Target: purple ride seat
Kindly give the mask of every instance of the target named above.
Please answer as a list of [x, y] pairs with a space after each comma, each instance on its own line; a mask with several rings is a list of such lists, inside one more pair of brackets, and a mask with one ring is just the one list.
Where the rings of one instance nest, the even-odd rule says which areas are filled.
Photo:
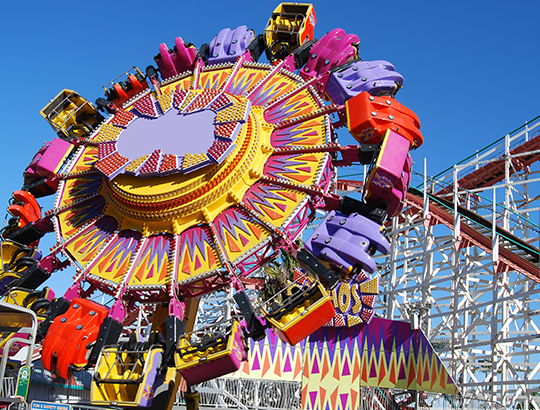
[[209, 53], [208, 64], [211, 65], [226, 63], [234, 63], [238, 57], [244, 53], [247, 47], [255, 37], [253, 31], [248, 29], [246, 25], [242, 25], [233, 30], [226, 28], [222, 29], [218, 34], [211, 42], [209, 46]]
[[403, 85], [404, 79], [402, 75], [395, 71], [395, 67], [389, 62], [382, 60], [376, 60], [374, 61], [355, 61], [350, 65], [337, 70], [331, 74], [326, 87], [326, 93], [335, 105], [340, 105], [360, 93], [366, 91], [373, 96], [384, 95], [394, 95]]
[[358, 264], [369, 273], [373, 273], [376, 269], [376, 264], [368, 252], [368, 248], [373, 247], [385, 255], [389, 250], [389, 242], [380, 231], [380, 225], [359, 214], [346, 215], [336, 211], [331, 211], [306, 242], [305, 247], [318, 258], [332, 264], [346, 272], [350, 271], [354, 265]]

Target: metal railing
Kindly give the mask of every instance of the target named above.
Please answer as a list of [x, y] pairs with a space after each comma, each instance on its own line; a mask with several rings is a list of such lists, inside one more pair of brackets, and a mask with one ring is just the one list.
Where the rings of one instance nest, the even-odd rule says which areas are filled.
[[0, 384], [0, 396], [3, 397], [10, 397], [14, 395], [15, 395], [16, 387], [16, 377], [5, 377], [1, 386]]
[[[274, 409], [301, 409], [301, 382], [273, 381], [250, 379], [226, 378], [220, 378], [202, 383], [196, 387], [200, 396], [200, 406], [217, 408], [265, 410]], [[183, 397], [183, 393], [179, 392], [174, 405], [184, 405], [185, 401]]]
[[[503, 158], [506, 153], [506, 144], [509, 144], [508, 150], [510, 151], [518, 146], [540, 134], [540, 116], [537, 116], [523, 125], [514, 130], [459, 162], [435, 175], [433, 179], [437, 181], [452, 180], [454, 169], [464, 170], [470, 168], [460, 175], [460, 179], [476, 170], [473, 165], [483, 165], [494, 160]], [[422, 189], [422, 186], [417, 186], [417, 188]]]
[[[431, 194], [427, 194], [428, 198], [452, 213], [457, 211], [463, 221], [474, 227], [479, 227], [488, 231], [490, 237], [494, 232], [507, 241], [531, 255], [534, 259], [538, 260], [538, 249], [519, 237], [512, 234], [513, 231], [526, 229], [538, 233], [540, 232], [540, 226], [517, 212], [487, 198], [481, 197], [487, 203], [481, 207], [489, 212], [485, 215], [480, 215], [477, 210], [472, 210], [466, 209], [461, 206], [457, 206], [452, 202], [446, 199]], [[497, 221], [501, 221], [505, 219], [514, 223], [512, 228], [503, 229], [497, 225]], [[460, 195], [469, 191], [464, 190], [460, 190]], [[416, 190], [420, 195], [424, 193], [420, 190]]]

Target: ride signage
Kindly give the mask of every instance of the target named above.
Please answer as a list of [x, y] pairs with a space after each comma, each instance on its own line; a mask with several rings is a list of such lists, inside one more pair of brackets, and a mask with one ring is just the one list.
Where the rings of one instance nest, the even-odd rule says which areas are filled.
[[72, 406], [69, 404], [56, 403], [50, 402], [36, 401], [32, 401], [31, 405], [31, 409], [34, 410], [72, 410]]
[[18, 375], [17, 387], [16, 392], [16, 396], [22, 397], [26, 401], [29, 386], [31, 371], [30, 367], [25, 365], [20, 368]]

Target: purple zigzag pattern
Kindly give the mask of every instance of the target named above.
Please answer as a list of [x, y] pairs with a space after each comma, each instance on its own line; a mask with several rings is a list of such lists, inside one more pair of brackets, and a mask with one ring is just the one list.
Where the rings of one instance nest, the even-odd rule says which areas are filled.
[[313, 360], [314, 355], [317, 350], [321, 356], [324, 346], [324, 342], [329, 342], [328, 338], [327, 337], [328, 332], [326, 332], [324, 328], [317, 330], [317, 334], [320, 339], [320, 346], [315, 342], [313, 341], [311, 337], [307, 339], [306, 347], [308, 347], [310, 354], [310, 360]]
[[429, 349], [429, 340], [428, 342], [427, 338], [421, 338], [420, 341], [422, 347], [422, 351], [423, 351], [425, 355], [427, 353], [430, 363], [431, 362], [433, 354], [434, 353], [433, 350]]
[[261, 184], [262, 183], [257, 183], [252, 186], [246, 193], [244, 197], [252, 207], [254, 209], [260, 213], [265, 215], [265, 213], [260, 207], [260, 205], [268, 206], [270, 208], [275, 208], [274, 204], [268, 201], [268, 199], [283, 200], [284, 198], [272, 192], [273, 191], [278, 191], [283, 189]]
[[[221, 74], [219, 73], [215, 74], [213, 76], [209, 75], [207, 79], [207, 83], [204, 88], [217, 89], [219, 84], [219, 81]], [[209, 88], [208, 85], [211, 84], [211, 85]]]
[[272, 123], [276, 123], [282, 120], [287, 117], [291, 117], [298, 113], [303, 108], [310, 105], [302, 100], [291, 103], [288, 98], [285, 98], [284, 101], [278, 104], [269, 110], [265, 111], [265, 117], [266, 121]]
[[256, 76], [256, 73], [251, 73], [247, 76], [244, 75], [240, 76], [236, 76], [235, 80], [239, 80], [234, 85], [229, 91], [231, 94], [240, 95], [244, 95], [247, 90], [251, 87], [253, 78], [257, 77]]
[[246, 216], [237, 210], [233, 208], [229, 208], [224, 212], [217, 217], [214, 221], [218, 229], [218, 233], [223, 240], [226, 240], [225, 231], [229, 232], [233, 236], [235, 240], [239, 239], [237, 232], [233, 227], [235, 227], [244, 232], [248, 235], [252, 235], [251, 230], [245, 225], [245, 221], [249, 220]]
[[95, 221], [79, 234], [71, 238], [67, 243], [71, 243], [79, 237], [91, 230], [93, 232], [90, 236], [85, 242], [84, 246], [77, 250], [78, 252], [83, 253], [87, 251], [88, 247], [97, 248], [99, 249], [104, 242], [114, 233], [118, 226], [118, 222], [113, 218], [109, 216], [105, 216]]
[[195, 253], [195, 248], [197, 248], [205, 261], [207, 256], [205, 244], [208, 243], [212, 248], [212, 244], [210, 240], [210, 236], [208, 234], [203, 228], [199, 227], [195, 227], [187, 230], [182, 233], [181, 235], [180, 258], [183, 254], [185, 249], [187, 248], [192, 260], [194, 259]]
[[268, 338], [270, 343], [269, 342], [270, 352], [270, 359], [273, 363], [274, 362], [276, 353], [277, 352], [277, 348], [280, 343], [282, 343], [274, 332], [268, 332], [267, 335]]
[[168, 255], [170, 247], [170, 241], [172, 240], [170, 235], [163, 234], [161, 235], [157, 235], [148, 239], [141, 250], [139, 252], [140, 259], [138, 260], [144, 261], [146, 256], [149, 255], [148, 262], [150, 265], [145, 268], [150, 268], [153, 263], [154, 258], [157, 256], [157, 264], [158, 270], [163, 261]]
[[102, 180], [101, 176], [88, 176], [78, 178], [74, 184], [69, 189], [68, 193], [71, 198], [76, 197], [81, 197], [85, 196], [92, 195], [98, 191], [101, 184]]
[[301, 129], [301, 127], [305, 125], [304, 123], [298, 123], [286, 128], [274, 131], [271, 136], [271, 142], [274, 147], [278, 146], [282, 146], [295, 143], [300, 141], [304, 139], [308, 136], [317, 136], [319, 132], [314, 131], [310, 128]]
[[287, 178], [279, 174], [284, 172], [291, 173], [300, 173], [298, 171], [288, 168], [297, 165], [303, 165], [307, 163], [303, 161], [296, 161], [292, 160], [299, 155], [285, 156], [281, 156], [273, 155], [267, 162], [264, 167], [263, 171], [265, 175], [269, 175], [273, 176], [277, 178]]
[[[385, 356], [387, 366], [390, 366], [392, 352], [395, 350], [399, 361], [400, 356], [404, 358], [404, 362], [408, 365], [409, 355], [413, 354], [413, 359], [416, 363], [419, 358], [420, 347], [430, 361], [436, 360], [437, 369], [441, 369], [442, 363], [435, 353], [431, 345], [423, 333], [419, 330], [413, 330], [409, 323], [388, 320], [375, 317], [369, 325], [363, 324], [349, 328], [343, 327], [335, 328], [325, 327], [320, 329], [310, 336], [308, 343], [311, 353], [318, 351], [320, 358], [322, 353], [321, 348], [327, 348], [331, 365], [333, 365], [337, 344], [341, 351], [354, 349], [365, 350], [370, 357], [375, 351], [375, 359], [378, 368], [381, 364], [381, 353]], [[339, 358], [344, 359], [343, 352]]]
[[68, 210], [68, 215], [66, 223], [71, 226], [75, 228], [79, 227], [87, 223], [93, 218], [100, 214], [105, 204], [105, 199], [100, 195], [98, 195], [76, 205]]
[[409, 355], [413, 353], [413, 359], [417, 361], [420, 344], [420, 333], [416, 330], [412, 330], [409, 323], [401, 322], [395, 322], [374, 317], [369, 326], [369, 332], [364, 332], [364, 338], [363, 343], [370, 353], [374, 347], [377, 361], [379, 361], [379, 356], [381, 348], [381, 342], [383, 342], [385, 355], [387, 363], [389, 363], [392, 350], [401, 347], [405, 359], [405, 363], [408, 363]]
[[124, 261], [132, 255], [135, 251], [142, 236], [139, 232], [123, 230], [111, 242], [107, 247], [105, 251], [96, 262], [97, 263], [112, 252], [114, 252], [111, 261], [114, 263], [108, 267], [106, 271], [111, 271], [114, 265], [121, 266]]
[[281, 87], [289, 85], [284, 81], [278, 83], [274, 83], [268, 87], [268, 83], [265, 84], [257, 90], [256, 94], [250, 98], [254, 106], [255, 105], [264, 105], [274, 97], [280, 92]]
[[[364, 347], [370, 354], [374, 349], [377, 363], [379, 362], [379, 357], [381, 345], [381, 340], [383, 340], [385, 335], [390, 334], [391, 339], [394, 339], [396, 335], [392, 332], [398, 329], [396, 325], [394, 328], [389, 328], [390, 324], [382, 322], [375, 321], [371, 327], [370, 332], [364, 335]], [[390, 355], [388, 355], [387, 358], [388, 360]], [[405, 334], [401, 334], [402, 337]]]

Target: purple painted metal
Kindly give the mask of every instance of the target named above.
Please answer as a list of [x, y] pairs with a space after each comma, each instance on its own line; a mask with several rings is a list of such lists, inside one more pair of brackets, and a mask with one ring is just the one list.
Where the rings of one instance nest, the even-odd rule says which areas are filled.
[[381, 207], [386, 209], [390, 218], [401, 210], [410, 179], [412, 161], [409, 155], [410, 142], [406, 139], [394, 131], [388, 130], [382, 143], [381, 147], [377, 160], [370, 173], [366, 184], [365, 197], [365, 201], [376, 206]]
[[314, 77], [323, 76], [319, 81], [319, 88], [323, 91], [325, 87], [328, 77], [323, 75], [328, 73], [334, 67], [343, 64], [352, 59], [356, 58], [358, 53], [357, 46], [359, 39], [355, 34], [346, 34], [344, 30], [338, 28], [331, 31], [314, 44], [311, 50], [309, 59], [305, 66], [300, 72], [301, 77], [306, 81]]
[[346, 215], [336, 211], [331, 211], [306, 242], [305, 247], [317, 257], [334, 265], [344, 271], [348, 271], [358, 264], [369, 273], [373, 273], [376, 269], [376, 264], [369, 253], [372, 247], [385, 254], [389, 251], [389, 243], [380, 231], [380, 226], [376, 223], [361, 215], [357, 214]]
[[12, 282], [18, 278], [15, 276], [9, 276], [1, 275], [4, 277], [0, 277], [0, 295], [4, 295], [4, 292], [5, 294], [7, 290], [7, 286]]
[[[136, 396], [141, 400], [136, 403], [138, 407], [149, 407], [153, 400], [154, 394], [157, 388], [163, 384], [164, 379], [163, 375], [159, 374], [159, 367], [162, 361], [163, 349], [158, 347], [159, 348], [151, 348], [148, 353], [146, 360], [152, 363], [147, 368], [144, 374], [144, 379], [137, 391], [140, 392], [142, 388], [142, 394]], [[145, 392], [152, 392], [152, 394], [145, 394]]]
[[[120, 135], [117, 142], [117, 150], [123, 156], [132, 160], [159, 149], [163, 152], [179, 156], [183, 156], [187, 153], [193, 152], [197, 153], [206, 151], [212, 144], [214, 140], [214, 119], [216, 115], [213, 111], [209, 110], [198, 111], [187, 115], [180, 113], [174, 109], [155, 119], [143, 117], [136, 118]], [[197, 134], [197, 138], [191, 137]], [[152, 138], [147, 137], [152, 134]]]
[[394, 95], [403, 85], [404, 79], [402, 75], [395, 71], [395, 67], [389, 62], [382, 60], [374, 61], [357, 61], [348, 66], [338, 70], [330, 75], [325, 91], [334, 104], [343, 104], [347, 100], [364, 91], [366, 91], [375, 96], [382, 95]]
[[[155, 393], [156, 389], [163, 384], [164, 379], [162, 375], [158, 374], [160, 364], [161, 364], [162, 349], [152, 349], [148, 354], [147, 360], [152, 360], [152, 364], [145, 374], [144, 383], [139, 386], [139, 389], [143, 389], [143, 392], [148, 391]], [[150, 407], [151, 402], [154, 398], [154, 394], [144, 394], [144, 393], [140, 395], [140, 400], [137, 404], [138, 407]]]
[[[160, 371], [164, 349], [158, 345], [151, 346], [146, 350], [138, 350], [143, 346], [143, 341], [138, 334], [137, 339], [132, 348], [124, 349], [120, 346], [107, 348], [101, 352], [101, 358], [96, 369], [107, 369], [102, 364], [103, 360], [112, 356], [116, 358], [111, 368], [106, 375], [107, 370], [101, 374], [96, 370], [97, 377], [92, 381], [91, 392], [91, 399], [93, 404], [103, 405], [115, 402], [123, 406], [130, 407], [134, 406], [141, 407], [150, 407], [157, 388], [163, 385], [165, 378], [165, 372]], [[131, 382], [132, 388], [124, 388]]]
[[159, 47], [159, 53], [155, 58], [155, 60], [161, 73], [162, 78], [165, 79], [169, 78], [184, 72], [193, 70], [197, 54], [197, 49], [192, 46], [186, 47], [181, 37], [176, 37], [175, 42], [176, 50], [174, 51], [168, 49], [165, 43], [162, 43]]
[[216, 37], [210, 43], [210, 53], [208, 60], [208, 64], [211, 65], [235, 62], [239, 56], [243, 54], [248, 46], [254, 38], [254, 34], [252, 30], [248, 30], [247, 26], [242, 25], [233, 30], [226, 28], [222, 29]]

